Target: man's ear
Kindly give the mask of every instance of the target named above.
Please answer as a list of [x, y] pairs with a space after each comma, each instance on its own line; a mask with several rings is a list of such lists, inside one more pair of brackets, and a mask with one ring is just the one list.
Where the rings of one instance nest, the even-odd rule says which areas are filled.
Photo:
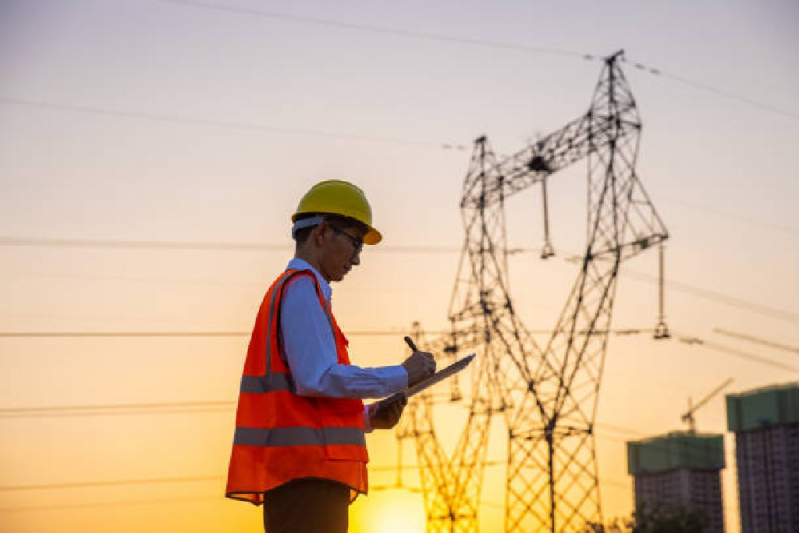
[[310, 236], [318, 246], [321, 246], [323, 241], [322, 240], [324, 237], [324, 233], [327, 229], [328, 225], [327, 221], [323, 221], [317, 225], [313, 228]]

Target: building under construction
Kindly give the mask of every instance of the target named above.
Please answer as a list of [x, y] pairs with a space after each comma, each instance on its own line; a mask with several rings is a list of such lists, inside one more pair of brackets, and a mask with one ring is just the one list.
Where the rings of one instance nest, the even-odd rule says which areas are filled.
[[689, 431], [683, 431], [634, 442], [627, 443], [628, 473], [634, 477], [635, 510], [637, 514], [655, 513], [679, 508], [683, 508], [696, 514], [704, 523], [703, 531], [707, 533], [721, 533], [725, 532], [724, 521], [723, 500], [721, 486], [721, 470], [725, 467], [723, 435], [711, 434], [699, 434]]
[[794, 533], [799, 531], [799, 383], [790, 383], [727, 396], [728, 429], [735, 433], [735, 452], [738, 475], [738, 488], [742, 533]]

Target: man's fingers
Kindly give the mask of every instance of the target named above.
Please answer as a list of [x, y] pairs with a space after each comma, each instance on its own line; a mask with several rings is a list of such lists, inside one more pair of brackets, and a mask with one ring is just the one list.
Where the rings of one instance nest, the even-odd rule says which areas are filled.
[[432, 354], [428, 352], [422, 352], [416, 351], [402, 363], [408, 373], [409, 379], [409, 385], [413, 385], [435, 373], [436, 364]]
[[433, 358], [432, 354], [428, 354], [427, 363], [427, 368], [430, 375], [432, 375], [435, 371], [436, 367], [436, 363], [434, 358]]

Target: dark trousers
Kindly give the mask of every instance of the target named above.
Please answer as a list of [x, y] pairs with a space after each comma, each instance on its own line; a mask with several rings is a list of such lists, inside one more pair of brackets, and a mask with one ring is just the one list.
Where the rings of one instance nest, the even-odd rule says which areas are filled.
[[315, 478], [304, 478], [289, 482], [265, 493], [264, 506], [264, 526], [266, 533], [346, 533], [348, 529], [348, 513], [350, 501], [350, 487], [334, 481]]

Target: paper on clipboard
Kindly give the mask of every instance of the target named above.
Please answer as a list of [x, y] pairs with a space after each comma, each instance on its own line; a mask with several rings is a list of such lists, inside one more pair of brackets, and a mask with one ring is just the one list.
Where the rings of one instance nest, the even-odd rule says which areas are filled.
[[413, 396], [435, 384], [454, 375], [467, 367], [477, 354], [473, 353], [455, 362], [425, 379], [402, 391], [396, 393], [377, 402], [377, 406], [376, 411], [396, 401]]

